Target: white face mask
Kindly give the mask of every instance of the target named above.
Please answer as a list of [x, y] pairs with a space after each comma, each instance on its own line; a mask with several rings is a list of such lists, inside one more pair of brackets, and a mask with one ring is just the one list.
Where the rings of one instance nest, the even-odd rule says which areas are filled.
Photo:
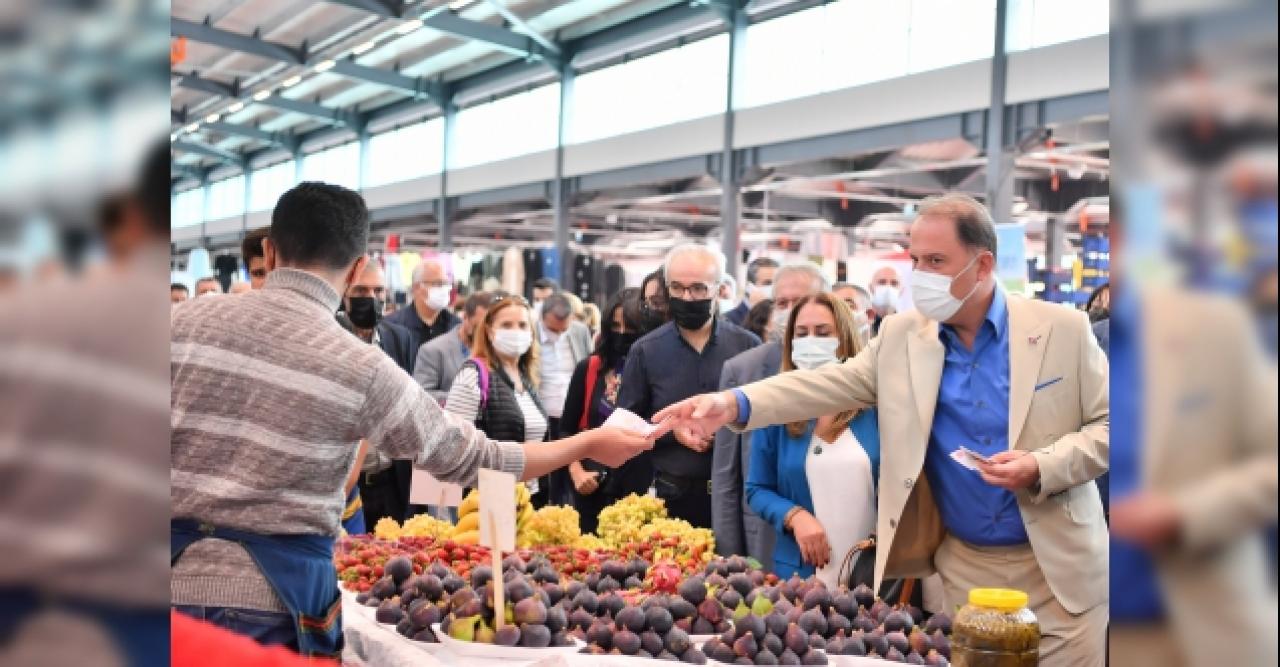
[[956, 313], [976, 290], [978, 286], [978, 282], [963, 299], [958, 299], [951, 294], [951, 287], [955, 279], [970, 269], [976, 263], [977, 255], [955, 276], [949, 276], [917, 270], [912, 272], [911, 277], [912, 298], [915, 306], [921, 313], [930, 319], [945, 323]]
[[530, 349], [532, 342], [531, 331], [519, 329], [502, 329], [495, 332], [493, 338], [493, 345], [500, 354], [510, 357], [521, 357]]
[[719, 307], [719, 312], [722, 314], [728, 313], [736, 308], [736, 302], [732, 297], [727, 299], [721, 299], [718, 301]]
[[872, 295], [872, 305], [875, 310], [882, 314], [889, 314], [897, 310], [898, 304], [899, 290], [891, 285], [875, 285]]
[[796, 368], [807, 370], [838, 362], [836, 354], [840, 342], [834, 337], [807, 336], [792, 339], [791, 359]]
[[773, 285], [763, 285], [750, 284], [750, 290], [752, 294], [760, 299], [771, 299], [773, 294]]
[[426, 304], [430, 309], [438, 311], [446, 308], [450, 304], [451, 288], [447, 286], [442, 287], [436, 287], [428, 289], [428, 295], [426, 300]]
[[785, 338], [788, 321], [790, 314], [790, 309], [778, 309], [776, 308], [772, 311], [768, 333], [770, 340], [780, 342]]

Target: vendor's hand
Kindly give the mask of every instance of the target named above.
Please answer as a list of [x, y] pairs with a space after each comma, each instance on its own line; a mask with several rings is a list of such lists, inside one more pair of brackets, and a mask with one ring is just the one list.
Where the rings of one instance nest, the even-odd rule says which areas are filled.
[[667, 419], [674, 428], [684, 430], [690, 440], [713, 438], [717, 430], [737, 420], [737, 401], [730, 392], [719, 392], [695, 396], [671, 405], [654, 415], [653, 422], [658, 423]]
[[576, 491], [581, 495], [590, 495], [599, 489], [599, 473], [592, 471], [587, 471], [577, 466], [570, 467], [570, 472]]
[[590, 434], [588, 452], [584, 456], [612, 468], [619, 467], [635, 456], [652, 448], [655, 440], [670, 431], [670, 424], [662, 424], [647, 436], [632, 430], [615, 427], [602, 427], [586, 432]]
[[978, 469], [985, 483], [1012, 491], [1016, 491], [1032, 487], [1039, 481], [1040, 475], [1037, 459], [1028, 452], [1020, 450], [1001, 451], [989, 458], [989, 463], [977, 462]]
[[678, 442], [690, 449], [699, 453], [703, 453], [709, 450], [714, 441], [714, 435], [710, 436], [704, 437], [688, 428], [677, 428], [673, 430], [674, 436]]
[[831, 550], [824, 529], [819, 521], [812, 514], [802, 509], [792, 517], [792, 533], [799, 546], [803, 560], [819, 568], [825, 566], [830, 559]]
[[1154, 551], [1168, 546], [1177, 540], [1182, 524], [1181, 513], [1175, 503], [1168, 497], [1157, 493], [1144, 491], [1111, 504], [1109, 526], [1112, 537]]

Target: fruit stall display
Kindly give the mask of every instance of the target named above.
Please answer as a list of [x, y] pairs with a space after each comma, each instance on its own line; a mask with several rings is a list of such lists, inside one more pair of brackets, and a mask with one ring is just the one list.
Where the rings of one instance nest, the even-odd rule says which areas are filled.
[[[357, 592], [355, 602], [373, 609], [376, 621], [391, 626], [408, 641], [439, 643], [433, 627], [453, 640], [507, 647], [537, 648], [582, 646], [580, 653], [705, 664], [794, 665], [842, 664], [867, 658], [910, 664], [947, 665], [950, 655], [950, 619], [942, 613], [928, 618], [914, 606], [889, 606], [866, 587], [830, 591], [817, 578], [780, 580], [744, 557], [710, 557], [711, 542], [689, 543], [691, 528], [670, 523], [658, 500], [633, 496], [601, 514], [601, 535], [580, 543], [576, 513], [567, 508], [543, 508], [524, 519], [522, 548], [502, 559], [500, 582], [496, 582], [488, 550], [434, 524], [410, 519], [399, 530], [342, 539], [334, 561], [344, 588]], [[494, 588], [500, 584], [504, 593], [503, 627], [497, 627]], [[542, 544], [574, 536], [574, 544]]]

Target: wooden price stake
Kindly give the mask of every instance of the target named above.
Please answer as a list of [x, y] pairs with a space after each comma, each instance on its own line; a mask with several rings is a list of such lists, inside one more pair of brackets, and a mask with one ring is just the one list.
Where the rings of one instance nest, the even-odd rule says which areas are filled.
[[478, 474], [478, 486], [480, 497], [480, 543], [490, 549], [493, 577], [495, 620], [496, 630], [505, 626], [504, 574], [502, 570], [503, 551], [515, 551], [515, 533], [516, 525], [515, 504], [516, 500], [515, 489], [516, 480], [513, 474], [483, 469]]

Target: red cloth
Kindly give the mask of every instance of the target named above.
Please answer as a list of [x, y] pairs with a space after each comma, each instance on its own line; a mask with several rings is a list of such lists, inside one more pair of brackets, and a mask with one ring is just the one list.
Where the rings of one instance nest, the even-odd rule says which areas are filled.
[[265, 647], [250, 639], [214, 625], [171, 610], [171, 665], [175, 667], [242, 667], [248, 665], [268, 667], [321, 667], [340, 664], [333, 660], [303, 657], [283, 647]]

